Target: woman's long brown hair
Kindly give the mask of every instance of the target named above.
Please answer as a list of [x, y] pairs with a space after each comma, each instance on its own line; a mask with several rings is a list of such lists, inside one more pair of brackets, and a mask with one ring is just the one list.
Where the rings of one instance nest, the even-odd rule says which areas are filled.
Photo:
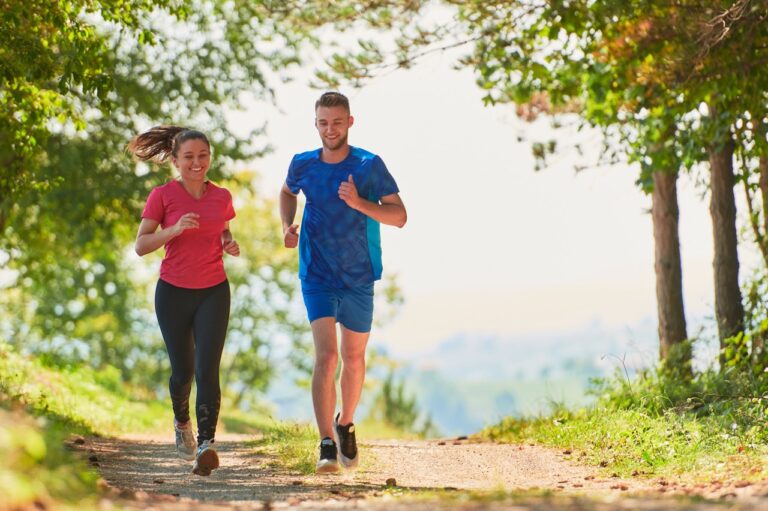
[[210, 147], [210, 143], [205, 134], [199, 131], [177, 126], [167, 125], [162, 125], [153, 127], [147, 131], [136, 136], [128, 143], [126, 150], [142, 161], [152, 161], [156, 163], [163, 163], [171, 156], [176, 156], [179, 147], [188, 140], [197, 139], [203, 140]]

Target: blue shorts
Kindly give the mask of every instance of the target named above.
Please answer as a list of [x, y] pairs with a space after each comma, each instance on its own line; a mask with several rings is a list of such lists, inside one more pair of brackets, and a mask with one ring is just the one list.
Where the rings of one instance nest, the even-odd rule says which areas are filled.
[[353, 288], [334, 288], [323, 284], [301, 280], [301, 285], [303, 297], [310, 323], [316, 319], [324, 317], [333, 317], [346, 328], [353, 331], [363, 333], [370, 332], [372, 326], [374, 287], [373, 283]]

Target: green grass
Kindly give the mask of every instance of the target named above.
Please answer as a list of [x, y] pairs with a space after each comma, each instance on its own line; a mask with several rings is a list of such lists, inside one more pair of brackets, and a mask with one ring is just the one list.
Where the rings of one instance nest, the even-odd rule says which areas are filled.
[[24, 357], [13, 351], [8, 345], [0, 343], [0, 391], [9, 401], [22, 406], [32, 415], [41, 416], [68, 429], [71, 433], [113, 435], [134, 431], [154, 431], [166, 428], [169, 422], [168, 406], [157, 401], [138, 388], [130, 388], [121, 380], [119, 372], [112, 367], [97, 371], [83, 366], [65, 368], [45, 366], [40, 359]]
[[[36, 502], [46, 505], [55, 502], [60, 507], [68, 507], [81, 506], [85, 509], [96, 508], [94, 496], [97, 492], [97, 476], [63, 447], [64, 441], [68, 435], [62, 428], [43, 420], [35, 420], [23, 412], [0, 409], [0, 459], [4, 460], [0, 467], [0, 491], [5, 505], [12, 509]], [[8, 404], [3, 397], [3, 403]]]
[[622, 476], [641, 475], [700, 481], [715, 479], [758, 479], [768, 475], [765, 461], [768, 454], [768, 395], [765, 388], [768, 384], [748, 373], [705, 371], [689, 382], [681, 381], [657, 371], [650, 371], [630, 382], [620, 376], [597, 382], [593, 390], [598, 396], [597, 404], [578, 410], [560, 409], [545, 417], [523, 419], [507, 418], [481, 432], [479, 436], [490, 440], [506, 442], [532, 441], [569, 451], [575, 460], [603, 468], [606, 473]]
[[319, 441], [316, 429], [311, 425], [305, 423], [273, 422], [266, 424], [262, 427], [263, 435], [251, 443], [260, 453], [274, 457], [275, 467], [305, 474], [314, 473]]

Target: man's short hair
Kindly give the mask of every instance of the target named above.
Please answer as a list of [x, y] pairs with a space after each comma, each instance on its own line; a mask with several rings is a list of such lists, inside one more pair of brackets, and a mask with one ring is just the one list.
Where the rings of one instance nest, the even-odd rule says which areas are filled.
[[315, 110], [320, 107], [330, 107], [343, 106], [349, 113], [350, 111], [349, 101], [347, 97], [339, 92], [334, 91], [330, 91], [322, 94], [315, 104]]

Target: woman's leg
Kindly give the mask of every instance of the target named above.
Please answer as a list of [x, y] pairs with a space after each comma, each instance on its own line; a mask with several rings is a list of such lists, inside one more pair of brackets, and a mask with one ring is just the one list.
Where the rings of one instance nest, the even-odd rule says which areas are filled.
[[228, 324], [230, 308], [230, 290], [228, 280], [208, 290], [206, 296], [199, 305], [194, 318], [194, 334], [196, 350], [195, 355], [195, 374], [197, 393], [196, 411], [198, 427], [198, 442], [214, 439], [219, 412], [221, 396], [219, 380], [219, 370]]
[[156, 287], [155, 306], [158, 322], [167, 350], [171, 367], [171, 375], [169, 381], [169, 389], [176, 421], [182, 423], [189, 421], [189, 399], [194, 372], [195, 348], [192, 335], [192, 328], [196, 300], [194, 294], [195, 290], [189, 290], [175, 287], [159, 279]]

